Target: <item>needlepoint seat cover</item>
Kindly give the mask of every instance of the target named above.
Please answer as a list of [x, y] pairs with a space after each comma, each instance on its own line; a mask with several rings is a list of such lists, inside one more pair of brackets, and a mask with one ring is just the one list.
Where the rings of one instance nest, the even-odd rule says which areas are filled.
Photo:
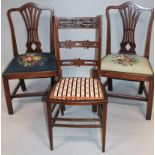
[[55, 86], [52, 90], [50, 95], [50, 99], [70, 100], [102, 100], [104, 99], [104, 95], [101, 87], [102, 87], [99, 80], [98, 79], [90, 78], [84, 78], [77, 77], [73, 78], [62, 78]]
[[148, 59], [144, 57], [135, 55], [123, 54], [110, 54], [106, 56], [102, 59], [101, 66], [101, 70], [109, 71], [124, 72], [129, 73], [142, 74], [153, 75], [153, 71], [152, 70]]
[[54, 54], [50, 53], [43, 53], [45, 52], [38, 53], [34, 52], [36, 53], [28, 53], [19, 55], [16, 57], [14, 57], [8, 66], [4, 73], [14, 73], [25, 72], [29, 72], [46, 71], [50, 71], [55, 70], [57, 69], [56, 64], [56, 59]]

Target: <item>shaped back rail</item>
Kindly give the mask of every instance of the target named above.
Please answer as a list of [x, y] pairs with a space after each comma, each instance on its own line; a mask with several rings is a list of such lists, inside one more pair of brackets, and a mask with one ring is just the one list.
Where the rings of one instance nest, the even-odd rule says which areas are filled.
[[[111, 52], [111, 29], [110, 14], [110, 10], [114, 9], [119, 11], [122, 20], [123, 26], [123, 35], [122, 40], [120, 44], [120, 48], [119, 53], [126, 54], [136, 54], [136, 50], [135, 35], [135, 30], [137, 22], [140, 16], [143, 11], [147, 11], [150, 12], [150, 16], [148, 25], [146, 39], [145, 43], [144, 56], [148, 58], [149, 57], [150, 45], [151, 33], [154, 17], [154, 12], [153, 8], [149, 8], [143, 7], [133, 2], [129, 2], [131, 1], [121, 4], [123, 5], [115, 6], [111, 6], [107, 7], [106, 11], [107, 23], [107, 41], [106, 50], [107, 54], [110, 54]], [[129, 46], [129, 49], [127, 49], [127, 46]]]
[[[56, 50], [58, 69], [60, 73], [59, 75], [61, 76], [61, 66], [79, 66], [77, 67], [84, 66], [94, 66], [98, 68], [99, 71], [101, 64], [101, 57], [102, 31], [102, 25], [101, 16], [96, 16], [98, 17], [83, 17], [67, 18], [59, 17], [61, 18], [56, 17], [55, 19], [56, 35]], [[96, 31], [96, 40], [94, 41], [85, 40], [81, 41], [74, 41], [70, 40], [62, 41], [59, 40], [59, 29], [95, 29]], [[61, 48], [65, 48], [69, 49], [76, 48], [83, 48], [87, 49], [91, 48], [98, 49], [94, 51], [97, 53], [97, 57], [95, 60], [95, 58], [90, 60], [88, 59], [83, 59], [79, 58], [62, 60], [61, 61], [60, 56]]]
[[30, 2], [32, 3], [27, 3], [24, 5], [18, 8], [13, 8], [8, 10], [7, 14], [11, 30], [12, 41], [13, 45], [13, 50], [14, 56], [16, 56], [18, 55], [18, 51], [16, 39], [15, 31], [11, 14], [14, 12], [19, 12], [21, 15], [24, 21], [26, 27], [27, 33], [27, 40], [26, 44], [27, 52], [40, 52], [42, 51], [41, 47], [41, 43], [39, 39], [38, 32], [38, 28], [40, 16], [42, 12], [42, 11], [46, 11], [50, 12], [50, 51], [53, 52], [54, 52], [54, 9], [52, 8], [47, 8], [49, 7], [43, 8], [39, 6], [34, 3]]

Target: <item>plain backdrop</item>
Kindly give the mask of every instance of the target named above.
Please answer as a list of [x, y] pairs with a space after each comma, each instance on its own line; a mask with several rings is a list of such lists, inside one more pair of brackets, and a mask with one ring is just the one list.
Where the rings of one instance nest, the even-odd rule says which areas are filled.
[[[33, 151], [33, 155], [38, 154], [42, 154], [48, 150], [49, 152], [44, 154], [51, 154], [48, 147], [48, 142], [46, 142], [46, 148], [45, 145], [41, 151], [39, 147], [37, 151], [32, 144], [31, 148], [27, 145], [29, 136], [34, 137], [34, 142], [39, 143], [41, 148], [40, 140], [42, 142], [43, 134], [39, 140], [35, 139], [36, 133], [41, 131], [33, 124], [37, 120], [39, 127], [39, 121], [44, 121], [44, 115], [40, 108], [43, 108], [34, 104], [28, 104], [31, 103], [40, 102], [40, 99], [24, 99], [14, 100], [18, 103], [14, 105], [15, 111], [15, 115], [10, 117], [7, 114], [3, 90], [2, 87], [2, 144], [3, 154], [7, 155], [22, 154], [22, 149], [33, 149], [24, 154], [32, 154], [29, 152]], [[108, 131], [108, 144], [108, 150], [114, 150], [108, 154], [115, 155], [118, 153], [120, 155], [126, 153], [134, 155], [141, 154], [146, 154], [151, 155], [153, 151], [152, 138], [151, 141], [151, 145], [148, 144], [149, 138], [153, 136], [153, 121], [149, 122], [145, 121], [144, 117], [139, 111], [138, 114], [131, 114], [138, 105], [132, 107], [128, 105], [124, 111], [123, 104], [118, 105], [112, 104], [108, 107], [112, 110], [108, 113], [108, 123], [115, 125], [112, 127], [116, 127], [120, 126], [116, 122], [123, 123], [123, 129], [127, 131], [125, 132], [117, 130], [118, 134], [110, 127]], [[57, 16], [70, 17], [77, 17], [102, 15], [103, 22], [102, 31], [102, 58], [105, 54], [106, 40], [106, 23], [105, 10], [108, 5], [117, 5], [126, 1], [124, 0], [54, 0], [32, 0], [32, 2], [39, 4], [43, 6], [53, 7]], [[2, 73], [13, 56], [10, 30], [7, 18], [6, 13], [9, 8], [18, 7], [30, 1], [26, 0], [3, 0], [1, 9], [1, 34], [2, 32], [1, 41], [1, 55], [2, 61], [1, 67]], [[112, 25], [112, 50], [115, 54], [119, 49], [119, 44], [121, 40], [122, 30], [121, 20], [116, 13], [111, 16], [113, 20]], [[136, 38], [137, 46], [136, 50], [139, 55], [143, 54], [145, 35], [148, 18], [146, 13], [142, 19], [141, 16], [136, 29]], [[40, 39], [43, 44], [43, 50], [49, 53], [49, 23], [47, 14], [43, 14], [40, 25], [39, 34]], [[25, 53], [26, 30], [23, 27], [22, 20], [14, 16], [18, 48], [20, 53]], [[73, 67], [72, 69], [64, 68], [63, 72], [65, 76], [88, 76], [89, 72], [84, 68]], [[119, 90], [127, 93], [136, 91], [138, 84], [136, 83], [124, 83], [120, 86], [118, 80], [113, 83], [119, 87]], [[74, 39], [83, 38], [83, 40], [92, 39], [93, 33], [86, 32], [86, 36], [78, 32], [73, 35], [70, 33], [66, 32], [61, 34], [61, 38], [65, 40], [70, 36]], [[36, 80], [29, 81], [29, 80], [25, 82], [29, 85], [28, 88], [46, 89], [47, 85], [49, 84], [49, 80], [38, 81]], [[78, 55], [77, 54], [87, 58], [92, 56], [92, 52], [79, 52], [77, 48], [73, 53], [63, 51], [62, 57], [67, 58]], [[154, 44], [153, 46], [154, 39], [152, 34], [150, 49], [150, 59], [151, 65], [153, 68], [154, 58]], [[152, 0], [134, 0], [142, 6], [153, 7], [154, 1]], [[137, 129], [137, 137], [138, 141], [134, 140], [133, 136], [134, 134], [134, 130], [127, 130], [129, 129], [128, 125]], [[21, 145], [16, 142], [16, 137], [9, 139], [13, 136], [10, 134], [14, 132], [14, 136], [20, 136], [25, 139], [21, 140]], [[70, 147], [68, 145], [61, 148], [59, 153], [59, 146], [58, 148], [58, 153], [55, 154], [62, 154], [64, 150], [62, 149], [68, 149], [68, 155]], [[90, 154], [94, 155], [101, 151], [99, 146], [97, 151], [93, 151], [90, 144], [91, 150], [87, 149]], [[126, 139], [125, 133], [131, 135], [132, 138], [125, 141]], [[16, 79], [12, 82], [10, 82], [11, 88], [16, 84]], [[123, 144], [118, 147], [114, 144], [118, 141]], [[128, 145], [133, 149], [132, 153], [128, 152]], [[77, 149], [77, 152], [71, 154], [81, 154], [80, 149]], [[34, 125], [31, 126], [32, 130], [29, 130], [29, 126], [28, 122]], [[57, 136], [62, 134], [61, 130], [58, 130]], [[127, 116], [125, 118], [121, 117], [121, 113]], [[79, 143], [79, 148], [82, 147], [83, 143]], [[139, 143], [144, 140], [147, 142], [142, 144]], [[139, 148], [137, 147], [141, 147], [142, 151], [138, 152]], [[131, 105], [139, 103], [134, 101]], [[128, 90], [125, 89], [131, 86], [132, 88]], [[149, 135], [145, 135], [145, 131], [149, 133]], [[22, 146], [18, 151], [18, 145]], [[90, 131], [88, 136], [93, 135]], [[45, 129], [45, 140], [47, 135]], [[126, 100], [121, 103], [128, 103]], [[144, 113], [145, 111], [143, 105], [142, 107]], [[60, 136], [58, 136], [58, 141], [60, 140]], [[30, 116], [26, 116], [28, 112]], [[129, 122], [125, 122], [128, 118]], [[26, 137], [22, 137], [24, 133]], [[137, 120], [135, 122], [134, 116]], [[112, 103], [116, 101], [114, 99]], [[26, 104], [28, 105], [26, 110]], [[32, 113], [30, 114], [30, 108]], [[43, 126], [45, 124], [41, 122]], [[136, 146], [138, 142], [139, 146]], [[154, 30], [152, 30], [153, 35]]]
[[[106, 55], [105, 54], [106, 38], [106, 25], [105, 10], [108, 5], [117, 5], [122, 3], [126, 1], [124, 0], [77, 0], [79, 1], [73, 0], [63, 0], [59, 1], [55, 0], [35, 0], [31, 1], [34, 2], [43, 6], [53, 7], [55, 11], [55, 15], [60, 16], [72, 17], [91, 16], [101, 15], [103, 16], [102, 37], [102, 42], [103, 46], [102, 51], [102, 56]], [[3, 71], [13, 56], [12, 53], [12, 45], [9, 26], [7, 18], [6, 13], [8, 9], [14, 7], [18, 7], [25, 3], [30, 1], [24, 0], [14, 0], [8, 1], [10, 0], [4, 0], [6, 1], [2, 1], [2, 9], [1, 13], [2, 17], [2, 54], [2, 71]], [[121, 19], [117, 17], [119, 16], [116, 14], [117, 15], [112, 15], [113, 22], [112, 23], [112, 51], [116, 53], [119, 49], [119, 44], [122, 38], [121, 39], [122, 31], [122, 26]], [[146, 23], [148, 18], [145, 18], [145, 14], [142, 19], [141, 16], [139, 22], [137, 25], [136, 31], [137, 53], [141, 55], [142, 55], [144, 47], [145, 34], [146, 30]], [[43, 18], [41, 20], [41, 25], [39, 31], [39, 37], [43, 44], [43, 50], [49, 52], [49, 24], [47, 19], [48, 19], [46, 15], [43, 15]], [[14, 21], [16, 22], [14, 22], [17, 32], [16, 37], [17, 35], [17, 41], [19, 52], [22, 53], [25, 51], [25, 43], [26, 39], [25, 30], [22, 26], [22, 21], [18, 18], [16, 18], [20, 16], [17, 16]], [[153, 7], [153, 0], [136, 0], [134, 1], [144, 6]], [[150, 53], [150, 59], [152, 67], [153, 67], [153, 36], [152, 34]], [[77, 33], [73, 35], [77, 38], [81, 38], [82, 37], [82, 33]], [[66, 52], [63, 56], [64, 58], [74, 54], [71, 54]], [[65, 71], [66, 75], [70, 74], [72, 70], [66, 70], [65, 68]], [[79, 71], [78, 72], [79, 68], [75, 68], [77, 71], [77, 75], [81, 74], [81, 70]], [[67, 39], [68, 33], [64, 34], [66, 35], [61, 35], [65, 38], [62, 39]], [[88, 33], [87, 32], [88, 38], [84, 35], [84, 39], [89, 39], [90, 34]], [[84, 53], [79, 53], [83, 56]], [[87, 58], [90, 55], [86, 55]], [[151, 33], [153, 34], [154, 29]], [[73, 53], [76, 54], [76, 52]]]

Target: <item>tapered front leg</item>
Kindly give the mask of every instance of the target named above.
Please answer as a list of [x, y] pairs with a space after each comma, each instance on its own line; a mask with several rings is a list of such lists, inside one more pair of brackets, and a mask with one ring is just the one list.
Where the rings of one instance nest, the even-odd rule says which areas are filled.
[[8, 76], [3, 75], [3, 83], [5, 95], [6, 101], [8, 112], [8, 114], [14, 114], [12, 104], [12, 100], [10, 92], [9, 81], [7, 77]]
[[51, 107], [51, 103], [46, 102], [47, 111], [47, 115], [48, 127], [48, 132], [50, 145], [50, 149], [53, 150], [53, 132], [52, 119]]
[[102, 106], [102, 152], [105, 152], [105, 148], [106, 134], [106, 127], [107, 113], [107, 103], [104, 103]]
[[149, 85], [148, 98], [147, 105], [146, 116], [146, 120], [151, 120], [152, 109], [153, 101], [154, 85], [154, 79], [153, 78], [149, 81]]

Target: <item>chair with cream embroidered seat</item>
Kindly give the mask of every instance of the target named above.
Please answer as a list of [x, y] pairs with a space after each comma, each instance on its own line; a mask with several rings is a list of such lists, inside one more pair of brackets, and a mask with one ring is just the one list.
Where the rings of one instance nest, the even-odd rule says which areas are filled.
[[[48, 125], [50, 145], [51, 150], [53, 150], [53, 127], [60, 127], [83, 128], [101, 128], [102, 134], [102, 151], [105, 152], [105, 143], [106, 125], [107, 103], [107, 98], [104, 90], [99, 79], [98, 78], [74, 77], [62, 77], [61, 66], [78, 66], [76, 67], [85, 66], [96, 67], [99, 73], [100, 68], [101, 58], [101, 30], [102, 26], [101, 21], [101, 15], [96, 17], [91, 17], [61, 18], [55, 17], [56, 41], [56, 51], [58, 71], [58, 76], [59, 80], [51, 89], [48, 96], [45, 99], [47, 107], [47, 111]], [[70, 118], [59, 117], [59, 111], [64, 112], [64, 109], [65, 105], [74, 106], [86, 106], [97, 105], [99, 112], [99, 118], [95, 117], [96, 118], [74, 118], [68, 117]], [[90, 40], [82, 41], [73, 41], [69, 40], [65, 41], [60, 41], [59, 37], [61, 32], [67, 30], [68, 34], [68, 38], [72, 36], [70, 32], [74, 33], [78, 28], [78, 32], [79, 31], [83, 30], [81, 34], [85, 34], [85, 30], [90, 32], [95, 30], [97, 35], [95, 41], [88, 41]], [[62, 48], [68, 48], [72, 53], [72, 48], [78, 48], [82, 52], [86, 52], [86, 50], [90, 48], [94, 49], [96, 54], [96, 58], [90, 56], [90, 59], [73, 58], [69, 59], [62, 59]], [[67, 124], [61, 122], [90, 122], [92, 123], [78, 124]], [[84, 51], [80, 49], [85, 48]], [[85, 37], [89, 37], [86, 34]], [[96, 123], [91, 124], [95, 121]], [[74, 29], [74, 31], [69, 31]]]
[[[13, 53], [14, 57], [9, 64], [6, 69], [3, 73], [3, 82], [6, 99], [7, 106], [9, 115], [14, 113], [12, 105], [12, 99], [14, 98], [34, 96], [40, 96], [45, 95], [46, 92], [22, 93], [17, 93], [18, 89], [21, 87], [22, 91], [26, 91], [26, 86], [24, 80], [25, 79], [49, 78], [52, 80], [57, 74], [56, 62], [54, 50], [54, 20], [54, 12], [53, 8], [44, 8], [33, 3], [26, 3], [26, 4], [18, 8], [13, 8], [8, 10], [7, 14], [11, 30], [13, 49]], [[50, 45], [49, 53], [46, 53], [46, 52], [42, 50], [42, 44], [40, 40], [38, 32], [42, 27], [40, 26], [40, 22], [41, 16], [44, 16], [44, 20], [46, 17], [49, 22], [49, 29], [50, 33], [49, 38], [45, 39], [49, 39]], [[19, 32], [15, 25], [17, 26], [15, 22], [17, 20], [21, 22], [17, 13], [22, 17], [27, 33], [27, 39], [26, 44], [23, 41], [23, 45], [25, 48], [25, 44], [26, 46], [26, 54], [25, 51], [20, 53], [19, 49], [17, 47], [17, 43], [18, 43], [16, 35], [17, 35], [17, 31]], [[12, 95], [10, 91], [9, 82], [11, 80], [19, 80], [19, 82], [12, 93]], [[23, 35], [21, 34], [19, 35], [26, 36], [23, 30]], [[44, 14], [43, 12], [48, 12]]]
[[[113, 90], [112, 83], [112, 79], [116, 79], [134, 81], [140, 82], [140, 84], [138, 94], [142, 94], [144, 92], [145, 97], [138, 95], [134, 96], [108, 92], [108, 96], [111, 97], [130, 99], [136, 100], [147, 101], [146, 119], [149, 120], [151, 119], [151, 115], [153, 100], [153, 92], [154, 78], [153, 71], [150, 64], [149, 59], [150, 44], [151, 36], [152, 24], [153, 26], [154, 10], [150, 8], [143, 7], [133, 2], [127, 2], [117, 6], [108, 6], [106, 10], [107, 24], [107, 37], [106, 52], [106, 56], [102, 59], [101, 66], [101, 77], [107, 77], [107, 79], [105, 83], [104, 82], [104, 86], [108, 86], [108, 90], [111, 91]], [[112, 54], [111, 41], [111, 17], [114, 12], [117, 10], [122, 20], [123, 26], [123, 35], [122, 40], [120, 44], [120, 49], [118, 54]], [[145, 15], [141, 13], [146, 13], [149, 17], [148, 24], [148, 28], [146, 32], [146, 38], [144, 51], [144, 55], [143, 56], [139, 56], [136, 54], [139, 54], [136, 50], [135, 35], [137, 31], [136, 26], [140, 15]], [[148, 92], [145, 85], [145, 81], [149, 83], [149, 87]], [[140, 29], [140, 25], [141, 24], [142, 27], [142, 23], [141, 23], [138, 25]], [[145, 17], [141, 16], [141, 18]], [[145, 36], [144, 33], [143, 36]], [[143, 45], [142, 42], [141, 45]]]

